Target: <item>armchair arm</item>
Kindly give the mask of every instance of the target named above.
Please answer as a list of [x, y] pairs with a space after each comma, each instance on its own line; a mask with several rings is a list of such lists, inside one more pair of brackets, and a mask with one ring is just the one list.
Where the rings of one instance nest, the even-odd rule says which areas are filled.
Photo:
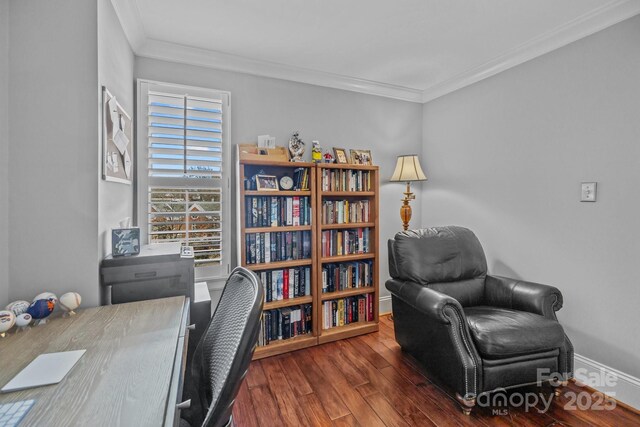
[[560, 290], [552, 286], [518, 280], [497, 276], [487, 276], [485, 284], [485, 301], [488, 305], [492, 305], [524, 311], [538, 314], [550, 319], [557, 320], [555, 312], [561, 309], [563, 304], [563, 299]]
[[421, 312], [433, 320], [443, 324], [451, 324], [450, 316], [446, 314], [446, 308], [451, 309], [459, 315], [461, 319], [464, 319], [464, 312], [459, 302], [455, 299], [449, 296], [412, 281], [404, 281], [391, 279], [386, 282], [387, 289], [393, 294]]
[[463, 309], [456, 299], [415, 282], [391, 279], [386, 282], [386, 286], [393, 296], [393, 310], [396, 339], [403, 349], [412, 353], [428, 367], [446, 384], [464, 398], [474, 398], [482, 388], [482, 362], [471, 338]]

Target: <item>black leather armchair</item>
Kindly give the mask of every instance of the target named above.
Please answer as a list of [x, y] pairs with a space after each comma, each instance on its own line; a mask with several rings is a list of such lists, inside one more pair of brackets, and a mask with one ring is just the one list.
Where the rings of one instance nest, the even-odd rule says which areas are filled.
[[573, 374], [573, 347], [554, 314], [562, 307], [562, 295], [556, 287], [488, 275], [484, 251], [476, 236], [466, 228], [452, 226], [400, 232], [389, 243], [390, 278], [385, 285], [391, 293], [396, 339], [402, 348], [418, 359], [434, 377], [454, 392], [465, 413], [469, 415], [478, 395], [515, 387], [549, 381], [562, 386]]

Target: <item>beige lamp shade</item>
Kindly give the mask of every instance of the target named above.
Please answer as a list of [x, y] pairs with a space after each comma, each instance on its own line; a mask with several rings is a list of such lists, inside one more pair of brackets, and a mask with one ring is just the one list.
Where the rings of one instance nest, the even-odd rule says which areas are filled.
[[397, 157], [397, 162], [395, 170], [390, 180], [391, 181], [407, 182], [416, 181], [421, 181], [428, 180], [424, 173], [421, 166], [417, 155], [402, 155]]

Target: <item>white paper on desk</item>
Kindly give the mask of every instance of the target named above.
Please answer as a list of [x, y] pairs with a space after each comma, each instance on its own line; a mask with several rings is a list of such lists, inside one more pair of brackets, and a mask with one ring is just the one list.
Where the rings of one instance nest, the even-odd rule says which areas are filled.
[[62, 352], [41, 354], [37, 357], [1, 389], [0, 392], [4, 393], [59, 383], [67, 374], [84, 354], [87, 350], [78, 350]]

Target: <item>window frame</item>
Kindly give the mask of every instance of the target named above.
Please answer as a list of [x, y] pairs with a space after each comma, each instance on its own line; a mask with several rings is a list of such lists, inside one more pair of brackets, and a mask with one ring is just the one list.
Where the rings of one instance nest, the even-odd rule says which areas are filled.
[[[195, 268], [195, 279], [201, 281], [225, 280], [230, 272], [232, 255], [231, 240], [231, 233], [233, 222], [231, 215], [231, 205], [232, 201], [231, 188], [232, 165], [230, 153], [232, 148], [231, 143], [231, 95], [229, 91], [144, 79], [137, 79], [136, 84], [136, 154], [137, 158], [135, 164], [137, 178], [134, 184], [134, 194], [136, 198], [134, 205], [134, 216], [136, 225], [141, 229], [141, 241], [145, 244], [150, 244], [148, 231], [149, 227], [148, 208], [150, 188], [163, 186], [189, 188], [220, 187], [222, 192], [221, 200], [222, 204], [222, 251], [220, 265], [204, 266]], [[148, 92], [153, 84], [163, 87], [150, 89], [166, 92], [204, 98], [219, 98], [223, 100], [222, 129], [222, 177], [218, 179], [214, 178], [197, 178], [175, 177], [169, 178], [149, 177], [148, 161]]]

